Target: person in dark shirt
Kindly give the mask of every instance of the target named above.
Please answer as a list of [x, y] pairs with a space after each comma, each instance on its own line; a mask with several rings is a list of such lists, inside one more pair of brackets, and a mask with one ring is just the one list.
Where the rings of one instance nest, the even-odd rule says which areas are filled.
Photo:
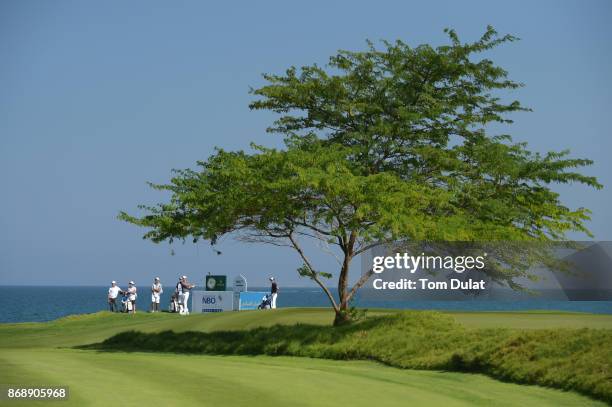
[[271, 282], [271, 298], [272, 296], [271, 303], [271, 309], [276, 309], [276, 301], [278, 293], [278, 286], [276, 281], [274, 277], [270, 277], [269, 279]]

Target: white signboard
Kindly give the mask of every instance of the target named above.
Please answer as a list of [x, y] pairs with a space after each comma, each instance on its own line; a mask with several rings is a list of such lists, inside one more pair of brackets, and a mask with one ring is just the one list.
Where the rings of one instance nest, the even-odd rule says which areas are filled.
[[243, 275], [239, 275], [234, 278], [233, 283], [233, 310], [240, 310], [240, 293], [247, 291], [247, 280]]
[[227, 291], [194, 291], [191, 293], [192, 303], [192, 313], [214, 312], [233, 311], [233, 292]]

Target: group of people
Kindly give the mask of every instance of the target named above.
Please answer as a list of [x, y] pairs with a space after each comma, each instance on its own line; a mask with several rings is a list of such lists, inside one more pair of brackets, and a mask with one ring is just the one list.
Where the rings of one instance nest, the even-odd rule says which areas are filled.
[[[138, 295], [138, 290], [133, 280], [129, 282], [127, 290], [123, 290], [118, 286], [116, 281], [112, 281], [108, 291], [108, 301], [110, 312], [115, 312], [136, 313], [136, 303]], [[194, 285], [188, 282], [187, 277], [183, 275], [179, 279], [172, 296], [170, 307], [170, 312], [176, 312], [182, 315], [189, 315], [188, 303], [190, 292]], [[150, 312], [160, 312], [160, 301], [163, 288], [159, 277], [155, 277], [151, 289], [151, 301]], [[119, 299], [121, 307], [119, 309]]]
[[[115, 312], [136, 313], [136, 302], [138, 295], [138, 291], [134, 281], [130, 281], [127, 290], [123, 290], [118, 286], [116, 281], [112, 281], [108, 291], [108, 301], [110, 312]], [[172, 295], [169, 310], [183, 315], [189, 315], [188, 303], [191, 290], [196, 286], [187, 281], [187, 276], [180, 277]], [[151, 289], [151, 303], [150, 312], [160, 312], [160, 301], [163, 288], [159, 277], [155, 277]], [[260, 308], [268, 308], [275, 309], [278, 292], [278, 286], [274, 277], [270, 277], [271, 287], [271, 294], [265, 297]], [[119, 298], [120, 299], [121, 309], [118, 303]]]
[[[111, 286], [108, 290], [108, 303], [111, 312], [135, 312], [136, 310], [137, 289], [135, 285], [134, 281], [130, 281], [127, 290], [123, 290], [118, 286], [116, 281], [112, 280]], [[121, 308], [119, 308], [118, 300], [120, 300]]]

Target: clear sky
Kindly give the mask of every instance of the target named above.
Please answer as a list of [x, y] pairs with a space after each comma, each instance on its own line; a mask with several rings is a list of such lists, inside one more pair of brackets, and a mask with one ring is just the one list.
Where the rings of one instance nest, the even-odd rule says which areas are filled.
[[[517, 34], [523, 41], [504, 46], [487, 55], [510, 71], [511, 78], [527, 85], [514, 95], [535, 112], [517, 115], [510, 134], [539, 151], [571, 149], [575, 156], [593, 158], [597, 163], [586, 172], [597, 175], [606, 188], [600, 192], [574, 185], [558, 188], [569, 206], [586, 206], [594, 211], [591, 227], [598, 240], [612, 240], [612, 178], [610, 120], [612, 109], [612, 1], [429, 1], [425, 2], [347, 1], [256, 2], [152, 1], [0, 1], [0, 284], [106, 285], [111, 279], [148, 284], [156, 274], [169, 283], [182, 273], [197, 281], [207, 272], [234, 275], [243, 271], [251, 285], [262, 285], [269, 274], [279, 276], [281, 286], [311, 284], [296, 277], [297, 255], [287, 249], [227, 241], [221, 245], [222, 255], [216, 256], [207, 244], [176, 246], [173, 257], [169, 246], [141, 240], [142, 230], [115, 220], [119, 210], [133, 211], [139, 203], [156, 203], [165, 197], [147, 187], [145, 181], [166, 182], [172, 168], [191, 168], [196, 160], [208, 158], [215, 146], [231, 149], [247, 148], [250, 141], [270, 146], [280, 145], [280, 137], [266, 134], [263, 129], [275, 118], [270, 112], [249, 112], [249, 87], [262, 85], [261, 72], [280, 73], [289, 66], [323, 62], [338, 49], [363, 50], [365, 40], [401, 39], [413, 45], [427, 42], [439, 46], [445, 39], [442, 29], [453, 26], [464, 40], [475, 40], [490, 23], [501, 33]], [[335, 262], [313, 251], [316, 264], [331, 271]]]

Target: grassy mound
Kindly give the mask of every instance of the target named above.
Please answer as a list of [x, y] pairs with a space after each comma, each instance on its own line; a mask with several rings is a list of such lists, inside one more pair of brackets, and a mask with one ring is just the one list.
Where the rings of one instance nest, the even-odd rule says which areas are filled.
[[494, 329], [468, 329], [459, 324], [450, 316], [435, 312], [402, 312], [393, 315], [370, 318], [360, 323], [340, 328], [307, 324], [271, 326], [239, 331], [187, 332], [178, 333], [170, 331], [156, 333], [126, 332], [114, 336], [98, 344], [85, 346], [90, 349], [132, 351], [145, 351], [226, 355], [280, 355], [335, 359], [358, 359], [375, 360], [392, 366], [404, 368], [446, 370], [483, 373], [502, 380], [526, 384], [534, 384], [576, 391], [612, 403], [612, 331], [593, 329], [544, 329], [540, 330]]

